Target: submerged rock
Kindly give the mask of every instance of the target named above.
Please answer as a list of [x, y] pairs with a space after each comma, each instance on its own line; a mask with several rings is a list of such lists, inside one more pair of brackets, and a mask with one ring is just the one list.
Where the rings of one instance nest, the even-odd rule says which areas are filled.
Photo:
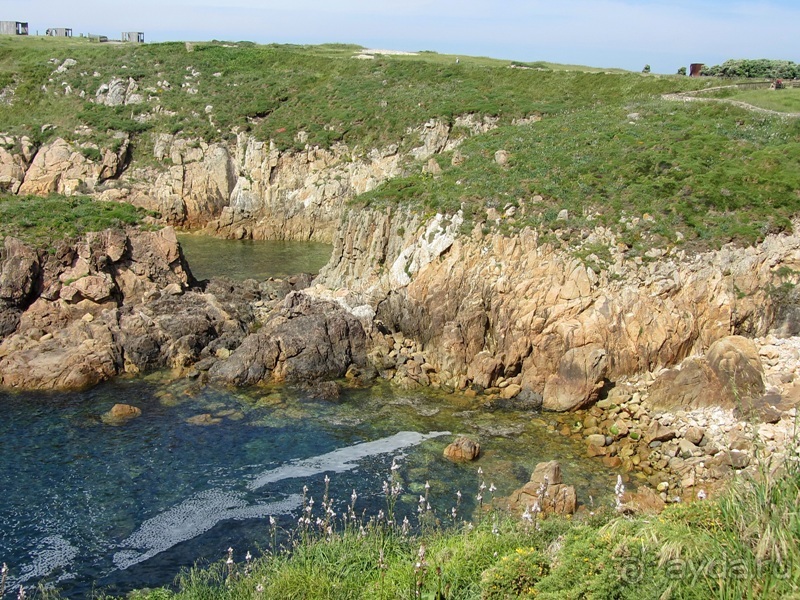
[[221, 423], [223, 419], [214, 417], [209, 413], [203, 413], [186, 419], [186, 423], [197, 426], [206, 426], [215, 425]]
[[111, 425], [120, 425], [138, 417], [141, 416], [142, 412], [139, 408], [127, 404], [117, 403], [106, 413], [100, 419], [105, 423]]

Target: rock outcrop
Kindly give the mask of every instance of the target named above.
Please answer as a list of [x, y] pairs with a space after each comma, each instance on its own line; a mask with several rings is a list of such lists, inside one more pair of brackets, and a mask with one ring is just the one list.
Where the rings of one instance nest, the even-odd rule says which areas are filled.
[[[117, 150], [99, 148], [94, 144], [87, 143], [80, 145], [59, 138], [39, 149], [25, 173], [24, 180], [17, 188], [16, 193], [43, 196], [53, 193], [68, 195], [94, 192], [97, 186], [105, 180], [115, 177], [120, 173], [128, 158], [129, 140], [121, 136]], [[99, 155], [99, 159], [88, 158], [93, 153]]]
[[445, 448], [443, 454], [445, 458], [454, 462], [467, 462], [475, 460], [480, 456], [481, 449], [480, 444], [469, 438], [464, 436], [460, 436]]
[[[280, 151], [269, 141], [258, 140], [243, 132], [228, 141], [214, 143], [167, 134], [153, 134], [151, 160], [131, 162], [130, 140], [123, 134], [107, 149], [90, 141], [93, 133], [88, 127], [74, 133], [75, 141], [58, 138], [36, 150], [25, 137], [20, 140], [6, 136], [0, 146], [0, 189], [33, 195], [86, 193], [105, 200], [125, 201], [158, 212], [165, 223], [188, 228], [207, 228], [210, 234], [227, 238], [280, 239], [311, 239], [328, 243], [335, 238], [347, 200], [407, 171], [406, 158], [427, 159], [438, 153], [455, 149], [465, 137], [496, 128], [499, 119], [470, 114], [456, 117], [452, 124], [434, 120], [407, 132], [407, 139], [380, 149], [364, 150], [337, 143], [328, 149], [308, 145], [301, 150]], [[144, 102], [134, 80], [115, 79], [100, 86], [92, 101], [112, 107]], [[307, 137], [304, 132], [298, 132], [298, 143]], [[413, 146], [406, 154], [399, 150], [404, 146]]]
[[248, 336], [229, 358], [214, 365], [209, 372], [212, 379], [235, 385], [250, 385], [273, 381], [296, 381], [339, 378], [344, 376], [350, 366], [363, 367], [366, 363], [366, 335], [359, 321], [340, 306], [329, 302], [317, 300], [299, 292], [293, 292], [287, 296], [281, 309], [273, 313], [257, 332]]
[[[389, 333], [399, 332], [419, 344], [426, 363], [432, 367], [427, 374], [432, 383], [463, 390], [473, 388], [499, 394], [503, 386], [517, 385], [522, 393], [543, 395], [546, 408], [566, 411], [590, 403], [602, 390], [604, 381], [674, 365], [689, 356], [703, 354], [716, 341], [734, 334], [750, 335], [765, 334], [774, 322], [775, 311], [769, 290], [775, 287], [780, 267], [800, 268], [800, 236], [770, 236], [756, 248], [728, 248], [691, 257], [677, 251], [649, 264], [626, 259], [621, 252], [608, 270], [596, 273], [567, 250], [541, 241], [537, 232], [526, 229], [514, 237], [482, 234], [479, 222], [468, 237], [454, 234], [453, 227], [460, 228], [458, 219], [438, 216], [426, 222], [403, 211], [364, 211], [345, 220], [330, 261], [316, 282], [322, 296], [325, 288], [339, 289], [339, 301], [353, 307], [366, 304], [374, 308], [377, 320]], [[615, 236], [601, 228], [586, 239], [602, 239], [613, 249]], [[720, 351], [719, 369], [729, 369], [728, 351]]]
[[577, 506], [577, 498], [574, 486], [564, 484], [560, 463], [556, 461], [550, 461], [537, 464], [529, 481], [521, 488], [513, 492], [508, 499], [508, 508], [516, 513], [521, 510], [531, 513], [554, 513], [563, 515], [575, 513]]

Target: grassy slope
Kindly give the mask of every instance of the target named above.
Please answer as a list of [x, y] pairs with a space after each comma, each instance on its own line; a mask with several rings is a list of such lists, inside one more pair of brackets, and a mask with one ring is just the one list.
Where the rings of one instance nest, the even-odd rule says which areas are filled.
[[100, 231], [108, 228], [140, 224], [145, 214], [143, 210], [127, 204], [94, 201], [90, 198], [82, 196], [65, 197], [54, 195], [46, 198], [0, 195], [0, 242], [8, 235], [39, 245], [50, 246], [53, 242], [66, 238], [76, 237], [90, 231]]
[[740, 91], [728, 97], [729, 98], [747, 103], [758, 107], [781, 112], [800, 113], [800, 88], [788, 88], [780, 90], [752, 90]]
[[800, 473], [794, 460], [780, 476], [764, 470], [758, 480], [740, 479], [719, 500], [670, 505], [660, 516], [621, 517], [609, 508], [576, 520], [558, 516], [526, 522], [517, 516], [484, 513], [479, 522], [457, 527], [438, 527], [430, 514], [425, 514], [422, 533], [410, 536], [376, 522], [366, 525], [366, 533], [359, 533], [358, 522], [350, 521], [343, 532], [329, 536], [310, 530], [297, 530], [292, 553], [280, 549], [254, 561], [242, 561], [243, 549], [238, 549], [232, 561], [184, 573], [178, 580], [178, 591], [162, 589], [134, 594], [134, 598], [192, 600], [208, 598], [250, 599], [319, 598], [340, 599], [355, 598], [503, 599], [512, 598], [564, 599], [715, 598], [731, 599], [795, 597], [800, 589], [800, 519], [796, 510], [800, 492]]
[[[730, 241], [753, 242], [768, 232], [788, 227], [790, 218], [800, 211], [800, 121], [766, 117], [726, 105], [693, 103], [684, 105], [656, 99], [629, 102], [626, 106], [605, 105], [571, 111], [525, 127], [504, 127], [468, 141], [459, 150], [466, 160], [454, 167], [446, 155], [439, 161], [444, 171], [440, 177], [413, 176], [392, 181], [357, 200], [366, 203], [418, 202], [428, 210], [456, 210], [463, 204], [467, 211], [478, 213], [489, 205], [501, 211], [509, 204], [524, 209], [524, 215], [505, 225], [511, 229], [530, 225], [551, 228], [597, 224], [618, 228], [621, 218], [649, 214], [654, 218], [624, 236], [631, 245], [647, 240], [648, 244], [675, 244], [678, 231], [687, 239], [716, 245]], [[501, 167], [494, 160], [494, 153], [502, 148], [510, 153], [509, 164]], [[570, 224], [555, 220], [560, 208], [570, 210]]]
[[[706, 247], [728, 242], [753, 243], [766, 233], [786, 228], [800, 206], [800, 128], [797, 121], [755, 115], [739, 108], [668, 103], [659, 99], [660, 93], [708, 87], [715, 80], [650, 76], [532, 63], [530, 69], [510, 68], [510, 61], [421, 53], [415, 56], [378, 56], [373, 60], [355, 60], [358, 46], [257, 46], [248, 42], [126, 45], [91, 44], [87, 40], [0, 37], [0, 87], [14, 88], [14, 103], [0, 106], [0, 120], [6, 132], [30, 135], [41, 143], [56, 136], [110, 143], [114, 130], [126, 130], [134, 136], [134, 161], [147, 160], [151, 132], [179, 133], [211, 140], [229, 139], [233, 131], [247, 130], [260, 139], [273, 139], [281, 148], [300, 147], [296, 132], [307, 131], [309, 143], [327, 146], [341, 140], [362, 151], [402, 140], [408, 130], [432, 118], [451, 120], [456, 114], [475, 113], [500, 116], [501, 129], [471, 139], [461, 150], [467, 161], [455, 168], [446, 155], [438, 159], [445, 172], [438, 178], [420, 175], [422, 165], [409, 165], [409, 176], [390, 182], [358, 200], [362, 204], [406, 203], [425, 211], [465, 209], [478, 222], [488, 207], [518, 206], [517, 220], [501, 223], [508, 232], [527, 225], [566, 229], [603, 224], [617, 230], [633, 248], [675, 244], [681, 239]], [[92, 104], [77, 95], [82, 90], [90, 98], [113, 77], [135, 78], [142, 93], [158, 98], [160, 102], [113, 108]], [[512, 118], [541, 114], [544, 121], [529, 127], [511, 127]], [[654, 218], [633, 230], [620, 222], [647, 213]], [[501, 169], [492, 159], [499, 148], [511, 153], [510, 165]], [[52, 73], [56, 65], [68, 57], [79, 62], [64, 73]], [[570, 211], [570, 222], [555, 221], [563, 207]], [[81, 123], [92, 127], [89, 134], [75, 131]], [[53, 123], [57, 128], [41, 132], [43, 123]], [[64, 96], [65, 84], [74, 92]], [[157, 104], [163, 110], [149, 114]]]
[[[133, 77], [142, 89], [152, 87], [164, 110], [178, 114], [153, 119], [146, 126], [155, 131], [181, 132], [217, 140], [235, 127], [249, 130], [262, 139], [273, 138], [280, 147], [292, 147], [297, 130], [308, 131], [310, 143], [326, 146], [337, 140], [368, 147], [399, 141], [407, 129], [431, 119], [473, 112], [500, 116], [508, 120], [538, 112], [552, 113], [600, 102], [617, 102], [620, 97], [630, 98], [701, 85], [695, 81], [640, 76], [632, 74], [607, 76], [601, 86], [598, 79], [579, 71], [546, 71], [507, 68], [511, 62], [462, 56], [458, 65], [453, 57], [424, 52], [416, 56], [378, 56], [373, 60], [355, 60], [353, 47], [337, 45], [309, 47], [293, 46], [258, 46], [251, 44], [195, 43], [190, 53], [184, 43], [134, 45], [103, 45], [80, 41], [0, 38], [0, 87], [15, 81], [18, 101], [11, 107], [0, 106], [0, 118], [8, 131], [35, 133], [40, 125], [48, 122], [60, 126], [52, 135], [68, 135], [80, 121], [100, 129], [109, 125], [119, 129], [141, 129], [130, 118], [150, 108], [146, 105], [112, 108], [92, 105], [77, 96], [81, 89], [93, 98], [99, 86], [114, 77]], [[79, 63], [63, 74], [54, 74], [51, 59], [76, 59]], [[214, 127], [209, 123], [204, 107], [213, 106]], [[68, 84], [75, 93], [64, 97], [62, 84]], [[198, 94], [187, 94], [182, 84], [197, 88]]]

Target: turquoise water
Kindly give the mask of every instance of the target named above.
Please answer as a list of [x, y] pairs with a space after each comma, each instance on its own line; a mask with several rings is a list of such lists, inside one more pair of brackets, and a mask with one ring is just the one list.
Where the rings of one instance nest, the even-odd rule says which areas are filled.
[[[341, 511], [354, 489], [359, 492], [358, 507], [373, 515], [386, 505], [381, 489], [393, 459], [398, 459], [405, 489], [400, 510], [412, 516], [425, 481], [431, 481], [431, 501], [440, 516], [447, 514], [455, 503], [454, 490], [463, 491], [462, 514], [466, 518], [474, 507], [479, 480], [475, 470], [481, 465], [486, 481], [495, 483], [501, 496], [524, 484], [537, 461], [555, 459], [562, 461], [566, 480], [577, 485], [583, 502], [612, 488], [616, 475], [581, 457], [582, 447], [534, 422], [530, 413], [487, 413], [457, 397], [403, 392], [380, 386], [367, 390], [347, 390], [337, 403], [312, 400], [289, 388], [238, 393], [153, 377], [113, 382], [82, 393], [0, 395], [3, 417], [0, 421], [0, 489], [0, 562], [9, 563], [12, 585], [55, 584], [67, 597], [84, 597], [96, 588], [119, 594], [136, 587], [170, 585], [181, 568], [220, 560], [231, 545], [238, 559], [269, 545], [268, 516], [276, 516], [281, 527], [290, 529], [297, 516], [303, 485], [320, 501], [326, 475], [331, 478], [331, 493]], [[457, 432], [471, 434], [482, 442], [484, 453], [478, 463], [455, 465], [442, 458], [442, 450]], [[102, 417], [117, 401], [139, 406], [143, 415], [123, 424], [111, 424]], [[187, 419], [208, 413], [216, 424], [192, 425]]]
[[[338, 402], [320, 402], [289, 388], [236, 391], [201, 386], [191, 380], [169, 381], [164, 374], [111, 382], [85, 392], [11, 394], [0, 391], [0, 562], [9, 564], [8, 596], [14, 596], [17, 586], [54, 585], [68, 598], [84, 598], [99, 590], [119, 595], [135, 588], [171, 585], [181, 568], [221, 560], [233, 546], [236, 559], [270, 546], [269, 517], [274, 516], [282, 529], [291, 530], [298, 516], [303, 485], [320, 505], [326, 475], [339, 512], [356, 489], [359, 495], [356, 511], [373, 515], [386, 506], [381, 486], [397, 458], [405, 491], [399, 502], [400, 516], [413, 516], [426, 481], [431, 481], [430, 503], [440, 516], [448, 515], [456, 501], [455, 490], [463, 491], [460, 516], [470, 518], [480, 481], [475, 470], [481, 466], [487, 484], [495, 483], [498, 495], [507, 495], [527, 481], [537, 461], [560, 459], [567, 482], [576, 485], [581, 502], [608, 497], [617, 476], [583, 455], [583, 445], [549, 431], [536, 414], [487, 412], [463, 397], [442, 395], [432, 391], [402, 392], [382, 384], [366, 390], [345, 390]], [[192, 271], [199, 279], [221, 274], [239, 278], [281, 276], [301, 271], [316, 272], [328, 258], [331, 248], [320, 244], [235, 242], [181, 235]], [[442, 458], [443, 449], [460, 432], [479, 440], [484, 450], [478, 463], [455, 465]], [[102, 416], [119, 401], [141, 408], [142, 416], [123, 423], [113, 423]], [[203, 415], [208, 425], [193, 424], [192, 419]]]
[[299, 273], [309, 273], [316, 274], [327, 262], [331, 256], [332, 246], [315, 242], [279, 241], [227, 240], [192, 234], [179, 234], [178, 238], [194, 276], [199, 280], [217, 276], [224, 276], [240, 280], [251, 278], [261, 280], [271, 277], [280, 278]]

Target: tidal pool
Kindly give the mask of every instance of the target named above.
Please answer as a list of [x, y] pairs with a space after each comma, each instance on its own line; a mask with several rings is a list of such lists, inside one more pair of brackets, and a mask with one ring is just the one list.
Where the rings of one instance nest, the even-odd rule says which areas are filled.
[[224, 276], [240, 280], [250, 278], [261, 280], [271, 277], [280, 278], [299, 273], [310, 273], [315, 274], [330, 260], [332, 245], [315, 242], [282, 241], [227, 240], [196, 234], [178, 234], [178, 238], [192, 272], [198, 280], [219, 276]]
[[[580, 502], [608, 502], [617, 474], [584, 457], [582, 444], [548, 430], [535, 413], [488, 412], [464, 398], [427, 391], [403, 392], [386, 385], [344, 391], [338, 402], [317, 401], [292, 388], [262, 388], [238, 392], [201, 386], [188, 380], [170, 381], [162, 374], [144, 378], [114, 381], [80, 393], [0, 394], [3, 416], [0, 423], [0, 561], [10, 565], [10, 585], [54, 584], [69, 598], [85, 597], [97, 589], [120, 595], [133, 588], [170, 585], [181, 568], [221, 560], [232, 546], [237, 559], [270, 545], [269, 516], [275, 516], [281, 528], [292, 529], [299, 512], [303, 485], [319, 504], [328, 475], [336, 510], [341, 512], [355, 489], [359, 495], [356, 508], [373, 515], [386, 506], [381, 486], [396, 458], [404, 489], [398, 512], [414, 517], [417, 499], [429, 480], [431, 505], [444, 518], [456, 503], [455, 490], [463, 492], [459, 515], [470, 519], [481, 478], [497, 486], [496, 496], [506, 495], [523, 484], [538, 461], [557, 459], [562, 462], [565, 480], [577, 486]], [[454, 465], [442, 457], [443, 448], [460, 432], [479, 438], [484, 452], [476, 463]], [[143, 415], [123, 423], [109, 422], [103, 415], [118, 401], [140, 407]]]

